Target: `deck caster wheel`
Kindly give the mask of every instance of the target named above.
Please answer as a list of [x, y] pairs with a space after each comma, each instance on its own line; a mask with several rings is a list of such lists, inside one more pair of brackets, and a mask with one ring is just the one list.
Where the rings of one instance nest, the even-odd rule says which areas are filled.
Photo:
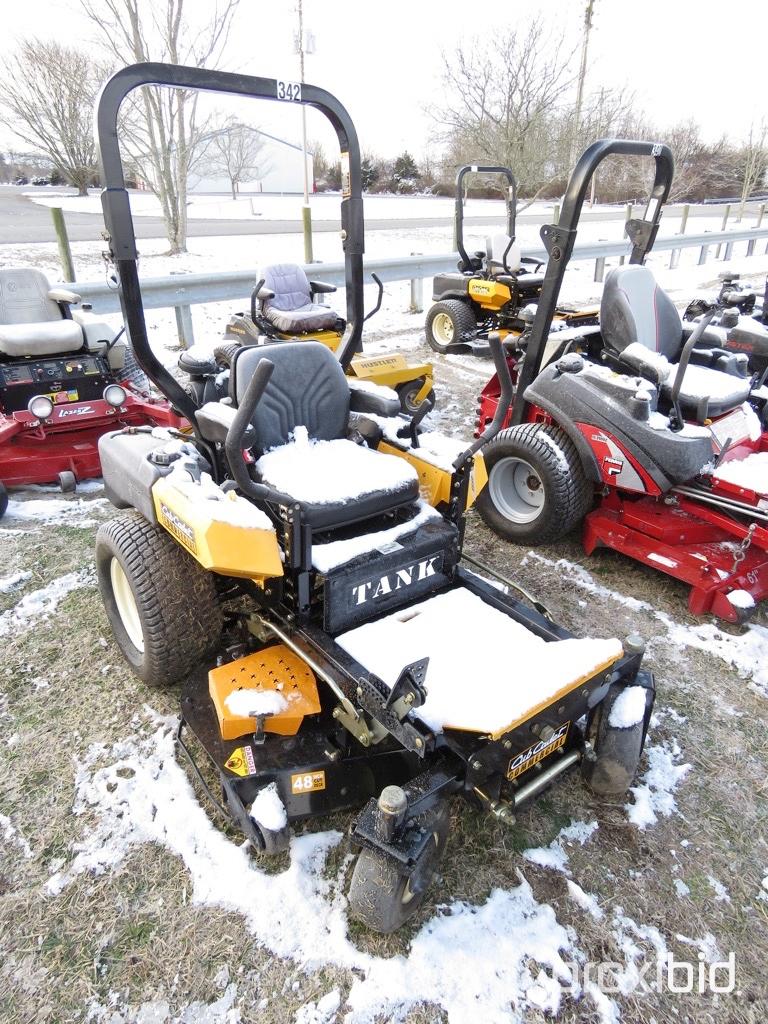
[[400, 400], [401, 410], [408, 415], [414, 415], [418, 410], [424, 400], [431, 400], [434, 404], [435, 394], [434, 389], [430, 390], [423, 400], [416, 401], [416, 397], [423, 386], [425, 378], [424, 377], [399, 385], [396, 390]]
[[263, 842], [263, 846], [257, 847], [262, 853], [271, 856], [285, 852], [289, 848], [291, 835], [291, 828], [287, 825], [278, 831], [268, 829], [258, 823], [254, 823], [254, 829], [260, 836]]
[[594, 755], [591, 760], [584, 758], [581, 763], [582, 774], [588, 786], [599, 796], [611, 797], [622, 796], [628, 791], [637, 773], [642, 752], [647, 719], [650, 713], [647, 690], [645, 714], [637, 721], [627, 727], [611, 723], [612, 711], [616, 702], [627, 687], [613, 685], [595, 712], [589, 731], [589, 737], [593, 745]]
[[0, 481], [0, 519], [4, 515], [7, 509], [9, 500], [7, 490], [4, 485]]
[[352, 876], [348, 897], [349, 910], [352, 916], [371, 930], [381, 933], [390, 933], [396, 930], [415, 914], [424, 901], [445, 849], [450, 823], [448, 802], [443, 801], [422, 816], [422, 827], [428, 830], [431, 834], [416, 863], [409, 867], [399, 863], [379, 850], [366, 847], [359, 854]]
[[58, 481], [62, 493], [74, 493], [77, 486], [77, 480], [73, 472], [69, 471], [63, 471], [58, 474]]

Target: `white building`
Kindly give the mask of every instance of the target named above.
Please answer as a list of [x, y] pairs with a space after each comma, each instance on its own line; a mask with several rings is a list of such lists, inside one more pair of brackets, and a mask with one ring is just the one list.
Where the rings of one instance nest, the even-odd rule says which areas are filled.
[[[240, 193], [259, 192], [283, 194], [302, 194], [304, 187], [304, 179], [302, 165], [302, 147], [262, 131], [257, 131], [265, 144], [258, 158], [263, 170], [260, 177], [252, 181], [245, 181], [240, 184]], [[230, 182], [225, 176], [198, 178], [191, 188], [191, 193], [230, 193]], [[307, 152], [307, 169], [310, 194], [313, 190], [313, 156]]]

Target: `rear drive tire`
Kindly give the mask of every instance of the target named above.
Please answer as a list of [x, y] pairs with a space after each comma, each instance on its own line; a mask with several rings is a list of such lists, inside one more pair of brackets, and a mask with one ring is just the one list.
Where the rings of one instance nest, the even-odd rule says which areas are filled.
[[6, 487], [0, 481], [0, 517], [1, 519], [7, 510], [9, 499]]
[[75, 493], [77, 485], [77, 480], [73, 472], [69, 471], [63, 471], [58, 474], [59, 487], [62, 493]]
[[368, 928], [379, 933], [390, 933], [401, 927], [422, 906], [445, 849], [450, 823], [449, 804], [443, 801], [424, 815], [423, 827], [433, 833], [419, 859], [410, 872], [402, 873], [400, 865], [381, 851], [366, 847], [361, 850], [354, 868], [348, 896], [350, 913]]
[[489, 480], [475, 502], [483, 520], [492, 530], [511, 542], [521, 544], [546, 544], [565, 536], [583, 519], [593, 500], [593, 486], [587, 477], [575, 447], [569, 437], [558, 427], [539, 424], [521, 424], [500, 432], [485, 448], [483, 453]]
[[136, 675], [150, 686], [161, 687], [177, 682], [213, 654], [220, 643], [224, 617], [218, 604], [214, 574], [206, 571], [163, 529], [150, 523], [136, 511], [132, 510], [100, 526], [96, 538], [96, 561], [98, 581], [106, 612], [121, 651]]
[[423, 401], [428, 399], [434, 403], [435, 395], [434, 389], [431, 389], [423, 399], [417, 402], [415, 400], [416, 396], [423, 386], [425, 379], [426, 378], [422, 377], [412, 381], [407, 382], [398, 386], [396, 391], [400, 399], [401, 410], [409, 416], [413, 416], [419, 409]]
[[643, 747], [645, 726], [644, 719], [624, 729], [611, 725], [609, 719], [614, 704], [625, 687], [613, 684], [604, 699], [596, 710], [590, 731], [590, 735], [596, 754], [596, 761], [582, 760], [582, 775], [592, 791], [601, 796], [610, 797], [623, 796], [629, 789], [637, 774]]
[[453, 347], [473, 340], [477, 334], [477, 323], [474, 311], [468, 303], [458, 300], [445, 300], [436, 303], [428, 312], [425, 325], [427, 342], [434, 351], [441, 353], [449, 352]]

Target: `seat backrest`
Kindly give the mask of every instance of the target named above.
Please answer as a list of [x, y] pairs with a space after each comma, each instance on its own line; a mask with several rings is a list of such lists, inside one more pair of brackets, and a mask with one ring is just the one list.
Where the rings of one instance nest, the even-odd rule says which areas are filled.
[[346, 436], [349, 415], [350, 393], [343, 369], [330, 350], [317, 341], [289, 342], [267, 346], [247, 346], [239, 349], [233, 362], [230, 380], [230, 394], [236, 404], [240, 403], [260, 361], [267, 358], [274, 364], [274, 371], [257, 407], [252, 421], [256, 434], [256, 449], [262, 452], [286, 443], [297, 426], [305, 426], [311, 439], [330, 440]]
[[651, 350], [664, 355], [671, 363], [678, 360], [682, 345], [682, 323], [679, 313], [669, 297], [657, 284], [651, 271], [642, 265], [631, 264], [611, 271], [605, 280], [600, 311], [600, 323], [604, 341], [614, 352], [621, 353], [629, 344], [640, 343]]
[[502, 233], [488, 237], [486, 245], [493, 261], [502, 265], [502, 272], [506, 272], [503, 266], [504, 253], [507, 252], [506, 263], [509, 272], [517, 272], [521, 267], [521, 249], [517, 242], [513, 242], [510, 247], [510, 236]]
[[306, 305], [311, 302], [311, 291], [308, 279], [302, 267], [296, 264], [284, 263], [270, 265], [263, 268], [261, 273], [266, 287], [274, 293], [274, 298], [268, 300], [267, 305], [282, 311], [291, 311]]
[[21, 267], [0, 270], [0, 324], [10, 325], [53, 321], [62, 319], [62, 313], [59, 305], [48, 297], [50, 285], [44, 273], [34, 268]]

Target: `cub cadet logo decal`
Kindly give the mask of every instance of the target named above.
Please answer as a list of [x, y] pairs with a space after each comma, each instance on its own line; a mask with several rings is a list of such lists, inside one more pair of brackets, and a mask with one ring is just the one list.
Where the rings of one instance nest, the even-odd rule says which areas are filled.
[[255, 763], [252, 749], [249, 745], [234, 750], [227, 761], [225, 763], [225, 767], [234, 774], [240, 777], [251, 775], [256, 773]]
[[492, 294], [493, 289], [488, 285], [482, 284], [478, 282], [472, 282], [471, 291], [475, 294], [483, 295], [487, 295]]
[[358, 605], [366, 603], [368, 599], [375, 600], [380, 597], [385, 596], [400, 589], [422, 581], [435, 574], [436, 570], [435, 566], [440, 560], [440, 556], [436, 555], [381, 577], [376, 580], [367, 581], [352, 587], [352, 594], [355, 599], [354, 603]]
[[325, 771], [322, 770], [309, 773], [299, 773], [291, 775], [291, 793], [298, 794], [323, 790], [326, 788], [326, 784]]
[[89, 414], [95, 412], [92, 406], [79, 406], [74, 408], [59, 408], [57, 411], [57, 418], [63, 418], [69, 416], [80, 416]]
[[557, 729], [554, 735], [547, 740], [542, 740], [520, 753], [511, 760], [507, 772], [507, 780], [513, 780], [528, 770], [552, 752], [564, 746], [570, 723], [566, 722]]
[[186, 547], [192, 552], [196, 554], [197, 549], [194, 530], [171, 509], [163, 503], [160, 503], [160, 518], [163, 523], [176, 538]]

